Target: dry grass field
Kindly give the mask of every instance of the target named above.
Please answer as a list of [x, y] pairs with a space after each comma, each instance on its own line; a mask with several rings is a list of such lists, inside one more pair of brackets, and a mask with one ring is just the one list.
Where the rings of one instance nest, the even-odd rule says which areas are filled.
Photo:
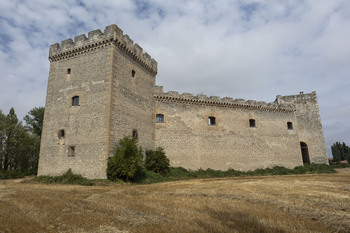
[[209, 179], [192, 180], [145, 185], [124, 185], [96, 186], [50, 185], [31, 183], [26, 180], [0, 180], [0, 232], [180, 232], [350, 232], [350, 169], [342, 169], [336, 174], [251, 177], [239, 178]]

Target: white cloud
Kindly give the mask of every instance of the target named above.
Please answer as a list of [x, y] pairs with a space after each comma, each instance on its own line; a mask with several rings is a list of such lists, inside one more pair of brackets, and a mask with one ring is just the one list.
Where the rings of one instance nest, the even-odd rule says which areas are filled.
[[310, 92], [316, 90], [318, 94], [321, 113], [328, 148], [336, 140], [350, 144], [350, 127], [346, 116], [350, 113], [350, 108], [342, 108], [350, 102], [348, 91], [350, 87], [349, 81], [350, 39], [350, 14], [350, 2], [345, 0], [297, 0], [280, 1], [276, 0], [228, 0], [208, 1], [200, 0], [190, 1], [134, 0], [76, 1], [34, 0], [30, 1], [0, 0], [0, 71], [0, 107], [6, 114], [12, 105], [21, 117], [35, 106], [44, 105], [49, 64], [47, 59], [49, 45], [99, 28], [103, 30], [105, 26], [115, 23], [148, 53], [158, 61], [159, 72], [157, 83], [165, 86], [165, 90], [171, 90], [250, 99], [273, 101], [277, 94], [287, 95], [296, 94], [300, 91]]

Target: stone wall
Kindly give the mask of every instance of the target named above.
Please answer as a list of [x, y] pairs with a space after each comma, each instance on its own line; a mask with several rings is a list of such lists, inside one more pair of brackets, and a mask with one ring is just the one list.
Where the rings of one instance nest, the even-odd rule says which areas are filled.
[[154, 102], [153, 95], [155, 83], [155, 74], [146, 69], [133, 60], [130, 56], [115, 45], [114, 51], [115, 49], [113, 60], [113, 82], [111, 99], [112, 99], [111, 105], [110, 148], [113, 149], [118, 145], [119, 140], [125, 136], [132, 136], [133, 130], [137, 131], [138, 144], [142, 147], [144, 151], [147, 149], [154, 149], [154, 129], [155, 125], [154, 114]]
[[[164, 148], [172, 166], [180, 166], [190, 169], [209, 168], [223, 170], [231, 168], [242, 170], [280, 166], [291, 168], [302, 165], [300, 142], [307, 143], [311, 162], [328, 164], [317, 100], [316, 93], [287, 96], [278, 96], [275, 102], [269, 103], [238, 99], [213, 97], [185, 93], [180, 95], [176, 92], [163, 93], [162, 87], [155, 87], [155, 77], [157, 73], [157, 63], [115, 25], [110, 25], [103, 31], [95, 30], [88, 33], [88, 37], [82, 35], [51, 45], [49, 53], [50, 67], [38, 175], [60, 175], [69, 169], [88, 178], [106, 178], [107, 158], [111, 155], [119, 140], [125, 136], [131, 136], [137, 131], [138, 144], [144, 149], [154, 149], [159, 146]], [[79, 97], [79, 106], [72, 106], [72, 99], [75, 95]], [[164, 123], [156, 122], [156, 114], [164, 115]], [[208, 118], [215, 119], [215, 124], [208, 124]], [[250, 120], [255, 120], [255, 126], [250, 125]]]
[[277, 96], [276, 102], [283, 104], [290, 104], [294, 105], [296, 109], [296, 113], [298, 124], [299, 138], [300, 142], [303, 142], [307, 144], [310, 160], [311, 163], [324, 164], [328, 164], [328, 159], [325, 144], [322, 126], [316, 92], [313, 92], [309, 94], [305, 94], [301, 91], [299, 95], [281, 96]]
[[[203, 95], [194, 96], [190, 94], [179, 95], [175, 92], [163, 93], [159, 86], [155, 94], [156, 114], [164, 114], [164, 123], [156, 123], [156, 145], [164, 148], [172, 166], [179, 166], [195, 170], [200, 168], [204, 169], [209, 168], [223, 170], [231, 168], [243, 171], [276, 166], [282, 166], [290, 168], [302, 165], [302, 160], [299, 143], [297, 121], [292, 106], [272, 103], [238, 100], [234, 100], [230, 98], [207, 97]], [[208, 117], [215, 117], [215, 125], [208, 125]], [[249, 120], [255, 119], [256, 127], [250, 127]], [[287, 129], [287, 122], [293, 123], [293, 129]]]
[[[38, 175], [58, 175], [64, 173], [70, 168], [75, 173], [79, 173], [86, 177], [103, 178], [107, 178], [105, 173], [107, 157], [108, 127], [109, 96], [107, 94], [110, 88], [110, 80], [112, 72], [112, 46], [101, 47], [101, 48], [66, 59], [51, 62], [45, 110], [44, 124], [42, 138]], [[75, 157], [68, 157], [68, 151], [70, 146], [75, 146]], [[72, 97], [79, 96], [79, 106], [72, 106]], [[62, 128], [65, 132], [64, 137], [60, 139], [57, 134]], [[68, 69], [70, 69], [70, 74], [66, 74]]]
[[[106, 27], [103, 33], [99, 30], [95, 30], [88, 33], [88, 37], [81, 35], [73, 39], [68, 39], [50, 46], [49, 58], [50, 62], [50, 71], [48, 85], [38, 173], [40, 175], [59, 175], [70, 169], [75, 173], [91, 178], [106, 178], [107, 159], [122, 136], [131, 136], [133, 129], [137, 130], [139, 135], [138, 142], [145, 148], [154, 150], [154, 102], [153, 97], [155, 78], [157, 71], [157, 64], [140, 46], [136, 44], [115, 25], [111, 25]], [[72, 106], [72, 100], [74, 96], [79, 96], [79, 106]], [[58, 135], [60, 131], [64, 131], [64, 135]]]

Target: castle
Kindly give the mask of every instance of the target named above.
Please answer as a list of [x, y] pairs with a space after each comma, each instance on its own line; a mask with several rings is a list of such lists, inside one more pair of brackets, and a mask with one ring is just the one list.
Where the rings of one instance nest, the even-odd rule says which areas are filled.
[[202, 95], [195, 96], [187, 93], [180, 94], [173, 92], [164, 93], [163, 88], [155, 85], [155, 79], [157, 72], [157, 62], [146, 53], [114, 24], [106, 27], [103, 33], [99, 30], [90, 31], [87, 37], [83, 34], [50, 46], [49, 56], [50, 67], [38, 171], [38, 175], [61, 175], [69, 169], [88, 178], [106, 178], [107, 158], [111, 156], [120, 139], [126, 136], [135, 137], [143, 150], [163, 147], [172, 166], [181, 166], [192, 170], [210, 168], [220, 170], [234, 169], [243, 171], [276, 166], [291, 168], [308, 163], [328, 163], [316, 92], [286, 96], [278, 96], [274, 102], [270, 103]]

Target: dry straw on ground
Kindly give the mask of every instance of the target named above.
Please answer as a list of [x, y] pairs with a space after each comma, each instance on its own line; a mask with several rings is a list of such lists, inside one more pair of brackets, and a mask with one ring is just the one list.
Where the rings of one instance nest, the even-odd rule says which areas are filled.
[[206, 179], [172, 182], [149, 185], [120, 185], [87, 187], [83, 186], [34, 184], [17, 180], [0, 181], [0, 232], [350, 232], [350, 169], [334, 174], [256, 177], [242, 178]]

